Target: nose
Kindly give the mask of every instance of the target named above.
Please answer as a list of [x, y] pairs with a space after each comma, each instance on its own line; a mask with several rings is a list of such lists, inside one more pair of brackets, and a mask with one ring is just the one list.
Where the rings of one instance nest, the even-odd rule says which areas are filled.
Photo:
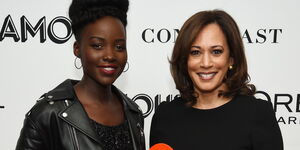
[[113, 48], [111, 47], [109, 47], [105, 49], [104, 52], [103, 61], [110, 62], [112, 62], [116, 60], [115, 52]]
[[200, 59], [200, 66], [203, 68], [209, 68], [213, 66], [212, 60], [211, 56], [207, 53], [204, 53]]

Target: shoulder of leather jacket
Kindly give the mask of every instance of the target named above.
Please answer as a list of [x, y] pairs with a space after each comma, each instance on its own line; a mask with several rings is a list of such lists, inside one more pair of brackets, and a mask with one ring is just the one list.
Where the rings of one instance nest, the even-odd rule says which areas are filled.
[[41, 96], [44, 97], [48, 101], [59, 101], [68, 99], [69, 100], [73, 100], [75, 95], [73, 88], [74, 85], [80, 81], [75, 80], [67, 79], [52, 90], [48, 92]]
[[71, 100], [71, 102], [74, 98], [73, 89], [72, 91], [73, 85], [74, 84], [75, 84], [79, 81], [67, 79], [52, 90], [42, 95], [37, 101], [37, 102], [32, 108], [26, 115], [27, 117], [31, 116], [29, 117], [36, 119], [40, 117], [38, 116], [45, 116], [45, 114], [55, 113], [59, 113], [63, 108], [64, 110], [64, 100]]
[[58, 113], [64, 109], [64, 102], [62, 101], [57, 102], [51, 101], [50, 102], [48, 98], [42, 97], [37, 102], [30, 110], [26, 115], [26, 116], [31, 118], [35, 120], [36, 119], [43, 116], [50, 116], [45, 114]]

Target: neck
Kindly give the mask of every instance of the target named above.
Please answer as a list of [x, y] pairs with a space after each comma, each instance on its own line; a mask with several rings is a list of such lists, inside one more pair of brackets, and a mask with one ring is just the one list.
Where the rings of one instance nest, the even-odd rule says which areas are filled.
[[231, 98], [228, 98], [223, 96], [219, 96], [219, 90], [224, 90], [228, 89], [224, 86], [226, 85], [222, 85], [222, 86], [215, 90], [211, 91], [196, 91], [198, 95], [196, 104], [192, 106], [199, 109], [212, 109], [220, 106], [223, 105], [231, 100]]
[[97, 102], [103, 103], [107, 103], [113, 100], [114, 96], [113, 92], [112, 91], [112, 85], [102, 85], [97, 82], [89, 77], [83, 76], [82, 80], [74, 86], [76, 94], [81, 102], [84, 103], [99, 103]]

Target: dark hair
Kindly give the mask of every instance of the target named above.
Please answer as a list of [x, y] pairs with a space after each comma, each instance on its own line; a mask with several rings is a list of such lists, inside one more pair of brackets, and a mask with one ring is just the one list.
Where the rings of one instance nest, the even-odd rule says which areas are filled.
[[88, 24], [95, 21], [100, 18], [106, 16], [111, 16], [119, 19], [126, 28], [127, 22], [127, 14], [126, 14], [128, 10], [129, 2], [128, 0], [73, 0], [69, 8], [69, 16], [71, 20], [72, 28], [75, 38], [77, 41], [80, 39], [80, 35], [83, 28]]
[[233, 69], [228, 71], [226, 77], [223, 82], [227, 85], [229, 91], [220, 91], [219, 96], [230, 97], [237, 95], [235, 94], [246, 95], [254, 95], [256, 89], [254, 85], [249, 84], [250, 78], [247, 71], [247, 64], [245, 55], [244, 48], [239, 29], [236, 23], [232, 17], [224, 11], [220, 10], [213, 10], [211, 11], [202, 11], [197, 13], [192, 16], [185, 22], [180, 31], [176, 40], [170, 62], [171, 73], [174, 79], [176, 86], [180, 93], [182, 97], [188, 101], [190, 101], [192, 105], [196, 103], [197, 96], [194, 89], [193, 83], [188, 73], [187, 66], [187, 61], [189, 56], [189, 52], [192, 44], [196, 38], [198, 34], [206, 25], [214, 23], [218, 25], [221, 29], [226, 37], [230, 52], [230, 57], [232, 57], [234, 61]]

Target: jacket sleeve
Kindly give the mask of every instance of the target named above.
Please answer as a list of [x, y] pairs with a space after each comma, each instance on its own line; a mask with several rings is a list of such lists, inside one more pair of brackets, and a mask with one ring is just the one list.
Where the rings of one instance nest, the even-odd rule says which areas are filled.
[[41, 133], [36, 124], [27, 116], [25, 120], [24, 121], [23, 127], [21, 131], [20, 136], [17, 143], [16, 148], [16, 150], [47, 150], [47, 148], [42, 138], [43, 138]]
[[262, 100], [257, 100], [257, 103], [255, 107], [255, 112], [253, 128], [252, 132], [252, 136], [253, 150], [283, 150], [283, 142], [281, 132], [275, 116], [275, 112], [273, 111], [272, 104], [269, 102]]

